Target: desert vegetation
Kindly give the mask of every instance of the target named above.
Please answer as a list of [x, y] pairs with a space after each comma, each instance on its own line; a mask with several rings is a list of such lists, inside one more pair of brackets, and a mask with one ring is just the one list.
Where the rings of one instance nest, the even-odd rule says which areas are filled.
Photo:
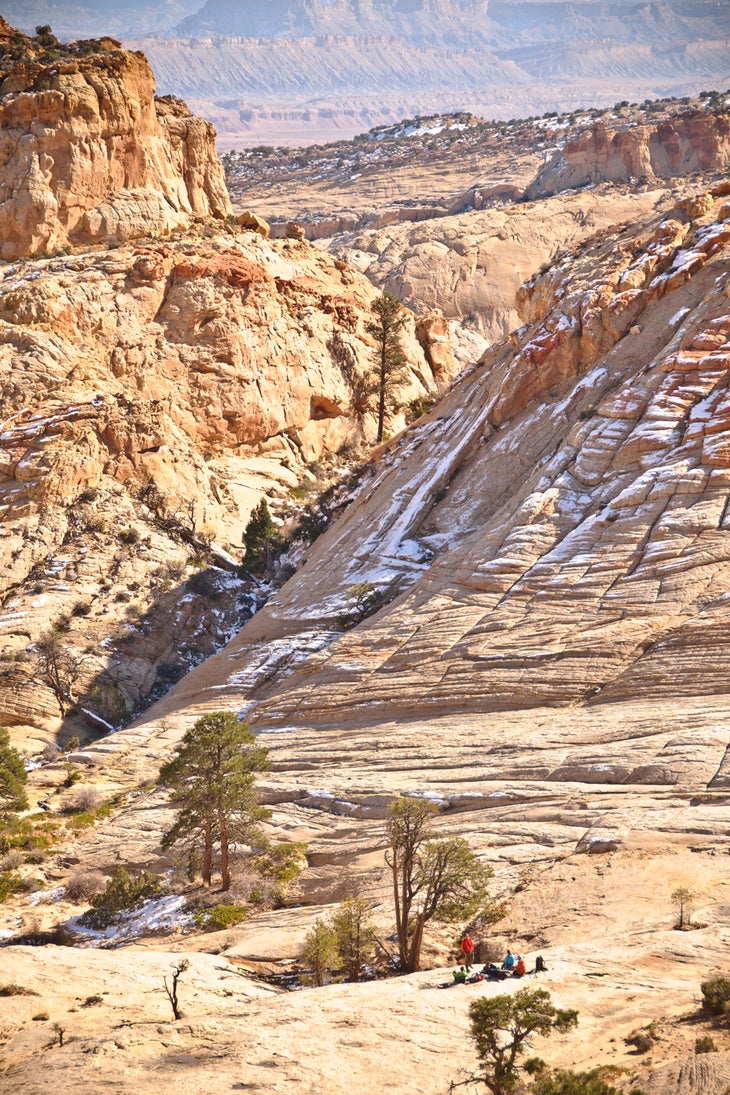
[[504, 914], [504, 909], [489, 897], [488, 885], [492, 874], [491, 869], [481, 863], [462, 837], [438, 838], [432, 828], [437, 809], [425, 799], [399, 798], [390, 807], [387, 824], [388, 846], [386, 860], [392, 879], [399, 961], [403, 970], [410, 972], [420, 969], [425, 927], [432, 921], [450, 923], [475, 919], [483, 926], [493, 923]]
[[177, 811], [176, 821], [164, 836], [163, 848], [182, 843], [190, 850], [199, 849], [202, 877], [205, 884], [211, 885], [214, 849], [219, 848], [221, 887], [225, 892], [231, 885], [230, 847], [232, 843], [262, 844], [260, 824], [270, 813], [260, 805], [254, 788], [255, 774], [268, 768], [268, 750], [255, 744], [255, 736], [232, 712], [218, 711], [201, 717], [185, 735], [175, 758], [161, 768], [160, 783], [170, 791], [170, 801]]

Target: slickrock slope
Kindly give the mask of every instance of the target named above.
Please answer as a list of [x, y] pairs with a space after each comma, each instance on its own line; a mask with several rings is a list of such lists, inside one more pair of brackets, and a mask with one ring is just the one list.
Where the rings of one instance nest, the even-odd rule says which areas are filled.
[[[224, 217], [231, 212], [222, 169], [215, 153], [215, 135], [211, 124], [192, 116], [183, 102], [172, 99], [156, 100], [154, 77], [145, 56], [117, 49], [111, 39], [102, 40], [105, 46], [99, 53], [75, 53], [67, 48], [57, 60], [43, 60], [44, 54], [28, 39], [25, 54], [4, 71], [0, 87], [0, 174], [0, 253], [4, 260], [58, 250], [72, 244], [124, 241], [152, 233], [168, 234], [175, 228], [188, 225], [194, 217]], [[0, 38], [4, 61], [13, 31], [2, 20]]]
[[[612, 848], [634, 831], [722, 834], [730, 731], [725, 717], [728, 554], [725, 390], [728, 366], [730, 208], [723, 194], [706, 194], [700, 221], [663, 219], [601, 237], [526, 286], [520, 297], [526, 325], [459, 380], [439, 407], [374, 466], [349, 511], [312, 547], [306, 564], [226, 648], [178, 684], [156, 712], [170, 719], [153, 738], [158, 757], [200, 711], [226, 704], [245, 711], [280, 759], [268, 781], [273, 801], [290, 798], [307, 809], [331, 809], [350, 818], [380, 814], [390, 793], [425, 790], [452, 807], [489, 812], [489, 825], [518, 861], [529, 861], [549, 819], [554, 846]], [[149, 725], [145, 722], [110, 741], [99, 760], [112, 784], [130, 786], [130, 771], [141, 771]], [[389, 604], [344, 636], [334, 626], [350, 585], [370, 581]]]
[[655, 125], [639, 125], [630, 129], [615, 129], [603, 123], [596, 124], [586, 132], [568, 140], [543, 168], [525, 193], [528, 199], [603, 181], [620, 182], [666, 178], [702, 171], [726, 171], [730, 163], [730, 117], [726, 109], [700, 110], [694, 109], [678, 114]]
[[[448, 967], [388, 981], [281, 993], [252, 979], [232, 946], [223, 955], [190, 954], [191, 966], [179, 983], [183, 1020], [173, 1023], [161, 981], [179, 955], [180, 940], [172, 952], [136, 948], [97, 952], [22, 947], [4, 952], [8, 977], [37, 991], [39, 996], [0, 1000], [7, 1039], [0, 1088], [4, 1095], [74, 1095], [95, 1088], [145, 1095], [166, 1086], [187, 1095], [200, 1091], [246, 1090], [262, 1093], [290, 1091], [293, 1086], [325, 1095], [340, 1095], [346, 1072], [347, 1089], [357, 1095], [385, 1092], [440, 1095], [476, 1061], [468, 1037], [467, 1005], [473, 999], [514, 992], [521, 983], [483, 984], [445, 992], [439, 989], [451, 975]], [[692, 986], [703, 969], [703, 945], [727, 945], [727, 937], [702, 931], [682, 935], [661, 929], [653, 931], [653, 954], [637, 961], [641, 932], [631, 932], [623, 949], [606, 961], [578, 942], [560, 949], [550, 958], [550, 971], [536, 982], [561, 1006], [578, 1008], [581, 1022], [571, 1035], [536, 1042], [538, 1055], [564, 1067], [589, 1068], [600, 1062], [623, 1070], [610, 1080], [657, 1095], [716, 1095], [730, 1079], [730, 1053], [718, 1032], [697, 1018]], [[630, 1031], [652, 1021], [660, 1040], [643, 1059], [622, 1042]], [[694, 1038], [709, 1031], [724, 1051], [694, 1057]], [[65, 1027], [64, 1046], [59, 1048], [52, 1023]], [[49, 1019], [31, 1021], [44, 1008]], [[92, 994], [100, 999], [85, 1007]]]
[[[297, 805], [285, 828], [322, 809], [353, 819], [380, 816], [390, 794], [423, 790], [460, 811], [467, 832], [477, 811], [514, 861], [530, 862], [536, 842], [557, 848], [611, 848], [646, 828], [682, 840], [692, 833], [725, 840], [727, 779], [726, 658], [728, 559], [725, 389], [728, 369], [730, 208], [723, 194], [706, 194], [698, 206], [708, 210], [698, 221], [669, 218], [603, 235], [526, 286], [520, 297], [526, 326], [462, 376], [436, 410], [374, 464], [346, 515], [315, 543], [304, 566], [223, 651], [189, 674], [145, 720], [89, 752], [111, 786], [129, 787], [170, 748], [192, 717], [223, 704], [245, 711], [272, 748], [276, 762], [267, 783], [272, 800]], [[335, 622], [356, 582], [370, 582], [387, 604], [371, 619], [342, 635]], [[58, 778], [51, 768], [37, 776], [44, 787]], [[155, 836], [142, 838], [151, 855]]]
[[[492, 208], [417, 223], [339, 233], [325, 243], [329, 250], [408, 303], [409, 307], [431, 309], [438, 305], [448, 320], [459, 320], [459, 326], [489, 342], [500, 340], [521, 324], [516, 298], [519, 286], [563, 251], [569, 251], [586, 239], [623, 221], [640, 220], [656, 209], [671, 209], [676, 196], [665, 189], [646, 189], [637, 192], [606, 187], [564, 194], [557, 198], [531, 203], [504, 203]], [[455, 328], [454, 337], [458, 340], [461, 332]]]

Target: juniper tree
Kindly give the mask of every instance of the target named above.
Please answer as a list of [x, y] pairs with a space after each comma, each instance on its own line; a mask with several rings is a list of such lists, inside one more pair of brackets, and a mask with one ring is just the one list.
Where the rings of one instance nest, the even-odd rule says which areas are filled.
[[375, 342], [375, 375], [372, 388], [378, 397], [378, 408], [377, 443], [381, 442], [383, 438], [384, 422], [387, 404], [392, 401], [394, 389], [402, 384], [406, 376], [406, 360], [401, 343], [401, 335], [407, 320], [401, 309], [401, 302], [393, 295], [385, 291], [370, 305], [375, 318], [364, 326]]
[[472, 1002], [469, 1008], [472, 1035], [483, 1072], [458, 1083], [452, 1083], [450, 1090], [454, 1091], [457, 1087], [479, 1083], [485, 1085], [493, 1095], [507, 1095], [519, 1085], [519, 1060], [535, 1035], [546, 1037], [555, 1032], [565, 1032], [578, 1024], [578, 1012], [554, 1008], [547, 990], [525, 988], [510, 996], [505, 994], [490, 998], [484, 997]]
[[36, 642], [34, 650], [36, 671], [41, 680], [48, 686], [55, 696], [62, 718], [78, 708], [79, 699], [73, 694], [84, 669], [84, 659], [78, 656], [65, 644], [57, 627], [53, 627]]
[[204, 884], [211, 885], [214, 847], [218, 846], [220, 855], [221, 889], [228, 890], [231, 884], [230, 859], [231, 845], [237, 842], [255, 844], [262, 838], [257, 822], [269, 817], [269, 811], [261, 806], [254, 788], [255, 774], [268, 769], [268, 749], [256, 745], [253, 733], [232, 712], [218, 711], [203, 716], [184, 734], [177, 755], [160, 769], [160, 783], [170, 789], [170, 801], [177, 810], [177, 818], [163, 838], [163, 848], [181, 842], [189, 847], [200, 846], [202, 854], [201, 870]]
[[488, 883], [493, 871], [480, 862], [463, 838], [434, 838], [431, 825], [437, 810], [432, 804], [422, 799], [404, 797], [394, 801], [389, 810], [387, 824], [389, 847], [386, 853], [386, 862], [391, 869], [400, 962], [405, 971], [413, 972], [419, 969], [425, 926], [430, 921], [449, 923], [479, 917], [483, 923], [492, 923], [505, 913], [489, 896]]

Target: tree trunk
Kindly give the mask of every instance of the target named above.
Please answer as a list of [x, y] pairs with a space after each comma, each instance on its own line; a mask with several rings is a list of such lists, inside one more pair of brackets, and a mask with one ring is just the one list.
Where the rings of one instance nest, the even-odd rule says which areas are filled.
[[379, 388], [378, 421], [377, 439], [376, 437], [377, 444], [382, 441], [384, 429], [385, 402], [386, 390], [386, 349], [384, 344], [381, 349], [381, 360], [380, 365]]
[[397, 853], [394, 849], [393, 856], [392, 873], [393, 881], [394, 901], [396, 924], [396, 930], [398, 938], [399, 956], [401, 963], [405, 968], [407, 964], [407, 924], [404, 925], [403, 910], [401, 905], [399, 883], [400, 883]]
[[201, 872], [203, 881], [206, 886], [211, 886], [212, 868], [212, 836], [210, 824], [207, 824], [204, 831], [204, 845]]
[[415, 926], [411, 942], [407, 965], [408, 972], [417, 972], [420, 968], [420, 961], [425, 922], [420, 914], [416, 919]]
[[221, 887], [223, 891], [229, 891], [231, 884], [231, 878], [229, 862], [229, 844], [227, 826], [227, 817], [223, 814], [219, 814], [219, 835], [221, 854]]

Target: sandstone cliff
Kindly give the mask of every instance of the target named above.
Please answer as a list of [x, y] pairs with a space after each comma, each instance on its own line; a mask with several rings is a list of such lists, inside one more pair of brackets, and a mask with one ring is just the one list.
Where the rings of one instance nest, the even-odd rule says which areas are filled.
[[[316, 491], [325, 466], [344, 460], [336, 455], [374, 437], [375, 417], [359, 392], [372, 366], [372, 343], [364, 329], [376, 291], [365, 279], [301, 241], [268, 242], [254, 233], [228, 228], [221, 237], [183, 236], [163, 245], [149, 241], [134, 247], [6, 266], [0, 273], [0, 494], [3, 615], [0, 624], [5, 659], [19, 655], [51, 624], [63, 624], [73, 650], [95, 643], [83, 675], [86, 682], [103, 673], [103, 690], [112, 694], [99, 708], [111, 722], [147, 694], [223, 643], [252, 604], [242, 588], [214, 571], [206, 578], [189, 567], [191, 556], [216, 563], [205, 546], [214, 543], [232, 564], [240, 557], [242, 533], [253, 505], [264, 495], [293, 507], [293, 492]], [[402, 389], [404, 402], [436, 391], [453, 369], [446, 333], [435, 318], [410, 327], [405, 341], [411, 375]], [[53, 699], [38, 683], [28, 687], [28, 669], [16, 664], [0, 700], [0, 722], [19, 728], [35, 724], [35, 750], [40, 729], [56, 725]], [[392, 430], [405, 423], [401, 410], [388, 421]]]
[[553, 156], [525, 192], [527, 199], [604, 181], [625, 182], [630, 180], [649, 181], [706, 171], [725, 172], [730, 164], [730, 115], [725, 108], [703, 110], [688, 110], [656, 125], [638, 125], [632, 128], [614, 128], [605, 124], [596, 124], [585, 133], [568, 140]]
[[151, 233], [166, 235], [200, 216], [224, 217], [230, 210], [222, 169], [216, 157], [213, 126], [191, 115], [183, 103], [175, 100], [155, 100], [154, 78], [144, 55], [122, 51], [106, 40], [105, 48], [95, 53], [75, 53], [67, 47], [52, 61], [28, 39], [19, 59], [5, 51], [0, 89], [0, 220], [1, 256], [5, 259], [56, 251], [71, 244], [120, 242]]

